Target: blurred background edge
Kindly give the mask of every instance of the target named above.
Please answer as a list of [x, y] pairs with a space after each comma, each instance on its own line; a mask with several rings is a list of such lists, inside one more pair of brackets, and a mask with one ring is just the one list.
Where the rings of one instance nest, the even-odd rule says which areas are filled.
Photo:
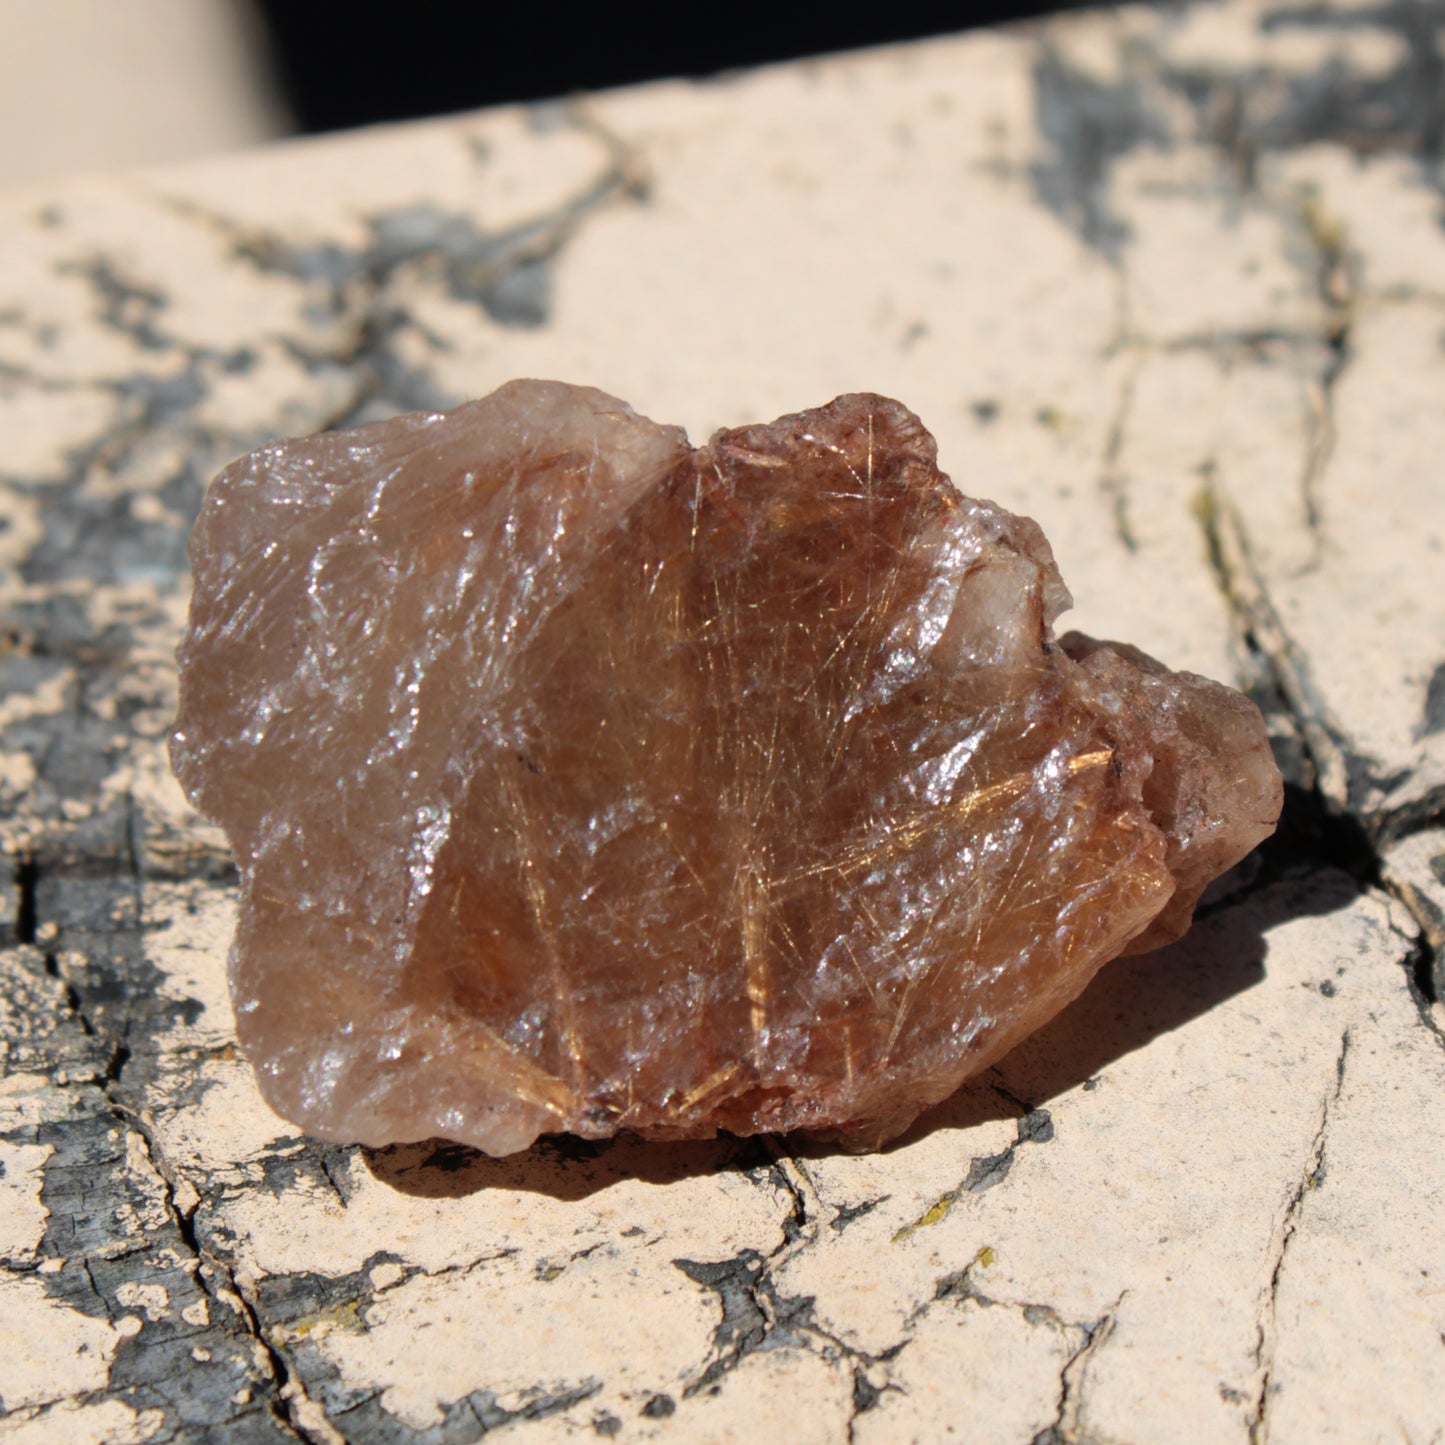
[[406, 7], [325, 0], [0, 0], [0, 189], [27, 186], [74, 173], [190, 160], [306, 133], [440, 114], [675, 76], [705, 77], [745, 67], [995, 24], [1072, 6], [1040, 0], [984, 0], [961, 4], [897, 4], [858, 11], [856, 19], [807, 7], [730, 6], [723, 12], [643, 7], [557, 9], [448, 0], [416, 0]]

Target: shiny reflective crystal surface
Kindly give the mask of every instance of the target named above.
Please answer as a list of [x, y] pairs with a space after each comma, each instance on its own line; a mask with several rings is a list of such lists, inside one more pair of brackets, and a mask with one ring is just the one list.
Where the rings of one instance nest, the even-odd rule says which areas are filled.
[[505, 1154], [548, 1132], [664, 1138], [804, 1129], [875, 1147], [1062, 1009], [1108, 959], [1182, 934], [1203, 886], [1273, 830], [1282, 793], [1257, 709], [1238, 693], [1120, 646], [1051, 632], [1070, 600], [1036, 524], [962, 495], [936, 467], [933, 439], [900, 403], [863, 394], [769, 424], [720, 432], [702, 449], [598, 391], [519, 381], [467, 406], [269, 446], [231, 465], [212, 485], [193, 537], [194, 592], [172, 759], [195, 805], [226, 827], [241, 870], [242, 905], [231, 967], [240, 1038], [272, 1106], [316, 1136], [374, 1144], [440, 1135]]

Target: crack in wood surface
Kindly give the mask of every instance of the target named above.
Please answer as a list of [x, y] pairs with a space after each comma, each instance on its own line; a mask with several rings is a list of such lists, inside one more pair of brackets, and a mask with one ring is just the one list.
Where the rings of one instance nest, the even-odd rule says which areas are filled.
[[1352, 1035], [1347, 1028], [1341, 1036], [1333, 1083], [1321, 1102], [1317, 1127], [1298, 1181], [1284, 1204], [1275, 1233], [1269, 1277], [1260, 1310], [1254, 1356], [1260, 1382], [1248, 1416], [1248, 1437], [1251, 1445], [1266, 1445], [1269, 1437], [1269, 1410], [1272, 1391], [1277, 1331], [1277, 1303], [1282, 1275], [1308, 1193], [1321, 1185], [1325, 1172], [1327, 1139], [1332, 1113], [1342, 1095]]

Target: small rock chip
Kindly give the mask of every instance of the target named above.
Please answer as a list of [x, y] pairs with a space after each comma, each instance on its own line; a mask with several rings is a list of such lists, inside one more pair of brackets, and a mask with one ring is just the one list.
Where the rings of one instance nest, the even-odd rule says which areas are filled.
[[1037, 524], [960, 494], [936, 466], [934, 440], [900, 403], [861, 394], [774, 423], [719, 432], [703, 449], [596, 390], [518, 381], [460, 408], [269, 446], [232, 464], [212, 485], [191, 542], [195, 582], [172, 759], [196, 807], [226, 827], [241, 870], [241, 909], [230, 972], [241, 1040], [271, 1105], [315, 1136], [374, 1145], [443, 1135], [500, 1156], [548, 1132], [674, 1138], [805, 1129], [873, 1148], [1064, 1008], [1108, 959], [1179, 937], [1205, 884], [1272, 831], [1282, 792], [1257, 709], [1232, 689], [1163, 667], [1135, 649], [1051, 632], [1070, 599]]

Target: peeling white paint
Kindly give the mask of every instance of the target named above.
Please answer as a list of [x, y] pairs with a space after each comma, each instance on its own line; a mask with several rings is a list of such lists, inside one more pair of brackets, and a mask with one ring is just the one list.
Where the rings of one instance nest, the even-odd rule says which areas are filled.
[[40, 1281], [22, 1275], [0, 1274], [0, 1397], [9, 1411], [47, 1405], [104, 1388], [108, 1381], [110, 1361], [124, 1333], [106, 1322], [68, 1307], [50, 1296]]
[[140, 1445], [154, 1437], [164, 1423], [164, 1413], [158, 1409], [135, 1411], [118, 1399], [91, 1404], [64, 1401], [42, 1411], [23, 1411], [0, 1418], [0, 1438], [12, 1445], [104, 1445]]
[[[401, 1427], [431, 1428], [468, 1395], [511, 1411], [573, 1389], [586, 1398], [507, 1430], [527, 1442], [583, 1438], [615, 1419], [625, 1439], [1028, 1440], [1056, 1425], [1068, 1439], [1435, 1439], [1445, 1428], [1439, 1385], [1445, 1318], [1445, 1166], [1429, 1125], [1445, 1089], [1445, 1057], [1406, 986], [1413, 918], [1339, 876], [1294, 877], [1220, 908], [1177, 948], [1109, 968], [1076, 1007], [882, 1156], [718, 1143], [422, 1166], [433, 1144], [371, 1154], [309, 1143], [269, 1112], [235, 1046], [224, 972], [236, 898], [226, 883], [156, 881], [213, 866], [223, 847], [180, 795], [164, 752], [186, 583], [160, 574], [117, 586], [0, 584], [5, 600], [74, 607], [94, 634], [123, 628], [130, 650], [86, 707], [114, 736], [113, 765], [93, 797], [51, 797], [29, 751], [0, 752], [9, 848], [121, 804], [139, 820], [145, 950], [162, 1001], [199, 1010], [145, 1038], [110, 1093], [33, 1074], [1, 1078], [0, 1249], [0, 1437], [30, 1442], [150, 1439], [164, 1416], [79, 1396], [106, 1389], [116, 1349], [144, 1350], [152, 1323], [208, 1333], [189, 1358], [229, 1376], [220, 1407], [283, 1408], [314, 1440], [340, 1439], [318, 1383], [376, 1398]], [[43, 227], [29, 198], [0, 231], [0, 311], [20, 306], [27, 325], [0, 327], [0, 363], [37, 380], [0, 406], [9, 467], [52, 479], [108, 432], [80, 482], [87, 500], [169, 526], [168, 478], [271, 434], [311, 429], [348, 410], [367, 384], [352, 358], [377, 314], [396, 319], [394, 354], [460, 398], [525, 373], [596, 383], [701, 435], [864, 387], [898, 393], [929, 422], [960, 485], [1040, 517], [1082, 605], [1069, 621], [1225, 677], [1244, 659], [1198, 512], [1205, 477], [1240, 513], [1252, 559], [1344, 732], [1398, 781], [1390, 803], [1418, 802], [1445, 781], [1445, 736], [1421, 726], [1431, 669], [1445, 658], [1439, 477], [1445, 251], [1440, 198], [1412, 155], [1318, 143], [1255, 155], [1252, 182], [1151, 67], [1244, 68], [1247, 106], [1269, 106], [1330, 63], [1370, 85], [1402, 62], [1402, 38], [1362, 14], [1345, 37], [1234, 1], [1167, 15], [1137, 7], [1046, 21], [1051, 53], [1092, 104], [1155, 104], [1180, 134], [1123, 153], [1077, 192], [1042, 194], [1061, 136], [1040, 129], [1038, 36], [981, 34], [771, 70], [718, 85], [667, 84], [595, 98], [587, 119], [521, 109], [308, 143], [163, 174], [68, 184]], [[429, 260], [335, 286], [285, 271], [289, 249], [370, 246], [367, 217], [426, 203], [496, 231], [559, 206], [618, 165], [649, 188], [646, 206], [622, 192], [576, 225], [552, 265], [547, 323], [511, 329], [452, 291]], [[127, 1109], [122, 1196], [103, 1200], [118, 1239], [161, 1241], [115, 1289], [113, 1325], [54, 1299], [64, 1237], [41, 1192], [54, 1151], [25, 1132], [82, 1118]], [[106, 322], [97, 288], [65, 260], [93, 254], [165, 295], [160, 348]], [[118, 444], [120, 384], [173, 382], [193, 371], [207, 394], [184, 418]], [[49, 680], [0, 700], [0, 728], [65, 717], [98, 663], [47, 661]], [[39, 505], [0, 482], [0, 565], [12, 565], [39, 537]], [[66, 978], [87, 979], [91, 946], [44, 920], [36, 938]], [[1053, 1139], [1017, 1144], [1023, 1106], [1048, 1108]], [[677, 1260], [738, 1267], [726, 1292], [691, 1279]], [[1083, 233], [1089, 204], [1119, 229], [1116, 252]], [[291, 1371], [281, 1402], [254, 1314]], [[1324, 395], [1323, 366], [1345, 323], [1347, 364]], [[989, 1189], [965, 1188], [975, 1160], [997, 1160]], [[266, 1315], [282, 1292], [316, 1307]], [[228, 372], [213, 360], [227, 347], [251, 358]], [[190, 1272], [211, 1292], [182, 1306]]]
[[54, 1151], [49, 1145], [16, 1145], [0, 1142], [0, 1255], [20, 1266], [32, 1263], [42, 1241], [49, 1212], [41, 1201], [44, 1163]]
[[150, 1322], [164, 1320], [170, 1312], [170, 1296], [166, 1288], [160, 1285], [126, 1281], [117, 1288], [115, 1298], [120, 1305], [128, 1309], [139, 1309]]

